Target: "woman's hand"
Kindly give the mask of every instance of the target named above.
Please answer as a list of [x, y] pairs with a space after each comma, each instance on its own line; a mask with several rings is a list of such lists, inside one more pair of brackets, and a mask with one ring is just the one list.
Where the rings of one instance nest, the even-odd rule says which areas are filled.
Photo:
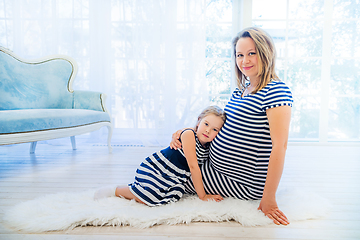
[[170, 148], [173, 149], [177, 150], [177, 149], [182, 147], [182, 145], [180, 141], [179, 142], [180, 135], [183, 130], [179, 130], [177, 131], [172, 135], [172, 139], [170, 143]]
[[213, 200], [217, 202], [219, 202], [223, 200], [223, 199], [224, 198], [219, 195], [213, 195], [207, 194], [202, 198], [200, 198], [201, 200], [206, 201]]
[[258, 208], [258, 210], [260, 210], [268, 217], [273, 220], [274, 223], [278, 225], [282, 224], [283, 225], [287, 225], [290, 223], [284, 213], [279, 209], [275, 200], [270, 200], [262, 199]]

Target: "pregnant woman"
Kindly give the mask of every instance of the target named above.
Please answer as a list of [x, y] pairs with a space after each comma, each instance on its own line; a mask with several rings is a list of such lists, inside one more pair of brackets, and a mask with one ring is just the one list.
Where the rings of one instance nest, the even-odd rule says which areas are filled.
[[[227, 118], [223, 127], [211, 144], [209, 160], [200, 166], [205, 190], [207, 194], [218, 194], [224, 197], [233, 197], [246, 200], [261, 200], [258, 208], [276, 224], [290, 224], [285, 215], [278, 207], [275, 196], [281, 177], [283, 169], [291, 116], [292, 96], [290, 89], [278, 77], [275, 72], [275, 48], [271, 37], [261, 29], [253, 27], [245, 29], [236, 36], [233, 41], [233, 51], [236, 67], [237, 86], [225, 108]], [[181, 143], [177, 140], [181, 131], [177, 131], [173, 136], [170, 146], [175, 149], [181, 147]], [[187, 193], [196, 193], [191, 181], [187, 182]]]

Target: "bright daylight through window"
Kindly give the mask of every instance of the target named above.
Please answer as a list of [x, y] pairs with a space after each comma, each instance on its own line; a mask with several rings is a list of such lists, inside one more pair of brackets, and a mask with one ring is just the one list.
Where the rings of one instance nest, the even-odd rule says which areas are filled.
[[[114, 124], [113, 143], [155, 145], [168, 145], [170, 136], [175, 130], [193, 125], [198, 112], [210, 103], [224, 107], [235, 87], [231, 51], [231, 40], [242, 28], [253, 25], [264, 28], [274, 39], [277, 50], [277, 74], [291, 88], [294, 100], [289, 141], [329, 142], [334, 141], [360, 141], [360, 44], [360, 0], [165, 0], [148, 1], [136, 0], [50, 0], [0, 0], [0, 45], [27, 59], [32, 59], [54, 54], [69, 55], [79, 63], [79, 71], [74, 83], [74, 90], [90, 90], [104, 92], [107, 96], [106, 103]], [[106, 136], [106, 130], [91, 134], [90, 138], [97, 139]]]
[[280, 78], [286, 82], [291, 88], [294, 96], [294, 103], [290, 134], [290, 141], [318, 141], [322, 142], [331, 141], [360, 141], [360, 70], [359, 66], [360, 58], [360, 6], [359, 1], [347, 0], [279, 0], [274, 1], [258, 0], [252, 0], [253, 25], [261, 27], [268, 31], [274, 39], [278, 53], [277, 67]]

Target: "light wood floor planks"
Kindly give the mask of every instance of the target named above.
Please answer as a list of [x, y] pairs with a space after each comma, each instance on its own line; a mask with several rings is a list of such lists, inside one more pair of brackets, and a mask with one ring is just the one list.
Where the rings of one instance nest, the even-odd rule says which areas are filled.
[[320, 193], [331, 201], [334, 206], [329, 216], [324, 219], [294, 222], [287, 226], [244, 227], [235, 222], [213, 223], [195, 223], [187, 225], [165, 226], [157, 226], [147, 229], [139, 229], [128, 227], [83, 227], [68, 231], [54, 232], [39, 234], [27, 234], [12, 231], [6, 227], [2, 219], [3, 213], [5, 209], [18, 203], [41, 196], [45, 194], [68, 191], [81, 191], [106, 185], [125, 184], [132, 181], [134, 173], [139, 163], [148, 155], [160, 149], [148, 147], [114, 147], [113, 154], [108, 154], [106, 146], [79, 145], [76, 151], [71, 150], [71, 146], [55, 146], [44, 143], [39, 143], [34, 155], [29, 154], [29, 144], [0, 146], [0, 239], [52, 239], [192, 239], [325, 239], [337, 239], [341, 240], [352, 239], [360, 239], [360, 145], [355, 144], [339, 146], [334, 145], [324, 146], [297, 145], [289, 144], [283, 177], [279, 188], [283, 189], [294, 188], [305, 188], [311, 191]]

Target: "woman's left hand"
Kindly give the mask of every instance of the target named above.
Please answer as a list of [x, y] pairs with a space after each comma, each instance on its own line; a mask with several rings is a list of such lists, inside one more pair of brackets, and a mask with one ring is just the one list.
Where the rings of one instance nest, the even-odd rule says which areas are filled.
[[268, 217], [273, 220], [274, 223], [278, 225], [282, 224], [283, 225], [287, 225], [290, 223], [287, 218], [285, 214], [278, 208], [276, 201], [273, 201], [262, 199], [258, 208], [258, 210], [260, 210]]

